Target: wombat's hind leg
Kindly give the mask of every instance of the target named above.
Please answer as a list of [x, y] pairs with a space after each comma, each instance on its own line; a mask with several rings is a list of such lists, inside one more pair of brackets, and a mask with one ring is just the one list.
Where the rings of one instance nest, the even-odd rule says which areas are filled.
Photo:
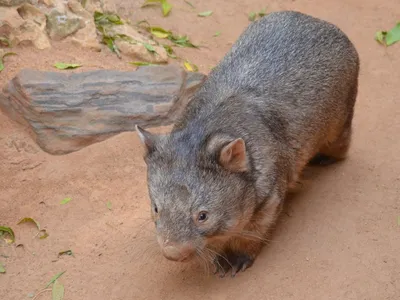
[[350, 146], [351, 140], [351, 120], [349, 126], [347, 123], [344, 129], [337, 139], [333, 142], [326, 145], [322, 147], [318, 153], [310, 160], [309, 164], [314, 165], [329, 165], [336, 162], [340, 161], [346, 158]]

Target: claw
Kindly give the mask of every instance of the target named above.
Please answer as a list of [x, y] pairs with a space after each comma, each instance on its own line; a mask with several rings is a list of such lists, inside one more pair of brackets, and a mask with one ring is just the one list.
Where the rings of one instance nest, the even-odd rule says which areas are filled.
[[236, 274], [242, 271], [243, 273], [247, 269], [252, 266], [254, 259], [249, 256], [245, 254], [235, 254], [232, 253], [225, 256], [227, 257], [217, 257], [214, 262], [216, 269], [214, 275], [219, 273], [219, 277], [222, 278], [231, 270], [231, 276], [232, 278], [236, 276]]

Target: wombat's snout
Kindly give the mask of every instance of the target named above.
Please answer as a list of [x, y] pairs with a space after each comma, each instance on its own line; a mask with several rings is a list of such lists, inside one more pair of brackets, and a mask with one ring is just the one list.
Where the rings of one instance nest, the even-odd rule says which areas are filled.
[[168, 242], [167, 243], [163, 242], [165, 243], [160, 243], [164, 257], [172, 261], [177, 261], [181, 262], [189, 260], [194, 254], [195, 252], [195, 248], [191, 245], [186, 243], [182, 245], [173, 244]]

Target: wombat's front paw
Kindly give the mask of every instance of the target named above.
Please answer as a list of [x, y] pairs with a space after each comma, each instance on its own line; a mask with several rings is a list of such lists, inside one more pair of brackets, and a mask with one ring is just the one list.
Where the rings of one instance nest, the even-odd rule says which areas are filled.
[[225, 255], [220, 255], [214, 259], [214, 263], [216, 270], [214, 274], [218, 274], [222, 279], [231, 269], [231, 276], [234, 277], [238, 272], [243, 271], [252, 266], [254, 259], [246, 254], [232, 253]]

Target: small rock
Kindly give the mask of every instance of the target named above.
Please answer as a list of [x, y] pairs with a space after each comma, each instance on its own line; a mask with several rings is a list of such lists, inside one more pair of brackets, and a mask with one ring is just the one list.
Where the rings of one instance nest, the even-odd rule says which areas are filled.
[[15, 31], [11, 40], [13, 45], [16, 45], [27, 41], [31, 43], [38, 49], [42, 50], [51, 47], [49, 40], [45, 32], [40, 28], [38, 24], [31, 20], [26, 20], [24, 24]]
[[79, 73], [45, 72], [30, 70], [23, 70], [5, 87], [0, 95], [0, 109], [12, 119], [28, 127], [32, 133], [35, 141], [43, 150], [51, 154], [65, 154], [76, 151], [94, 143], [100, 142], [124, 131], [134, 131], [135, 124], [145, 127], [166, 125], [171, 124], [182, 111], [190, 100], [192, 94], [202, 85], [205, 75], [194, 72], [186, 72], [182, 68], [172, 65], [161, 66], [139, 67], [137, 71], [129, 72], [102, 70]]
[[42, 30], [45, 28], [46, 24], [46, 18], [45, 14], [36, 7], [28, 3], [25, 3], [17, 9], [18, 12], [21, 17], [25, 20], [31, 20], [39, 26]]
[[[0, 7], [0, 35], [5, 36], [9, 39], [14, 46], [24, 42], [29, 42], [33, 44], [36, 48], [41, 49], [49, 48], [51, 46], [46, 34], [43, 31], [39, 24], [41, 19], [39, 14], [35, 14], [33, 18], [37, 21], [31, 20], [25, 20], [21, 17], [16, 8], [4, 8]], [[35, 10], [29, 8], [28, 10], [21, 10], [21, 14], [26, 17], [33, 16], [33, 11]], [[23, 7], [28, 7], [26, 3]]]
[[45, 6], [50, 7], [54, 7], [54, 3], [53, 0], [39, 0], [39, 3], [43, 3]]
[[[130, 57], [131, 59], [157, 63], [164, 63], [168, 62], [168, 56], [166, 50], [161, 46], [157, 45], [154, 41], [147, 38], [141, 34], [131, 26], [127, 24], [117, 26], [113, 26], [111, 30], [117, 35], [124, 35], [130, 37], [134, 42], [130, 42], [126, 40], [118, 39], [115, 40], [115, 43], [122, 53]], [[153, 53], [149, 52], [147, 48], [142, 43], [146, 43], [152, 46], [157, 53]]]
[[26, 0], [0, 0], [0, 6], [17, 6], [30, 1]]
[[85, 25], [81, 23], [81, 19], [77, 16], [70, 13], [63, 13], [55, 9], [53, 9], [47, 17], [47, 23], [46, 27], [49, 37], [54, 40], [61, 40], [74, 33]]
[[94, 20], [92, 15], [82, 7], [81, 3], [76, 0], [69, 0], [68, 6], [72, 12], [81, 17], [84, 23], [84, 27], [77, 32], [71, 37], [71, 41], [76, 44], [84, 48], [87, 48], [96, 51], [101, 51], [101, 46], [97, 38], [96, 26], [95, 25]]
[[6, 36], [9, 38], [14, 29], [19, 28], [22, 24], [26, 23], [18, 13], [18, 11], [14, 8], [10, 8], [0, 7], [0, 35], [2, 36]]
[[80, 1], [83, 8], [93, 15], [93, 14], [95, 11], [99, 11], [101, 12], [103, 11], [102, 8], [101, 0], [82, 0]]

